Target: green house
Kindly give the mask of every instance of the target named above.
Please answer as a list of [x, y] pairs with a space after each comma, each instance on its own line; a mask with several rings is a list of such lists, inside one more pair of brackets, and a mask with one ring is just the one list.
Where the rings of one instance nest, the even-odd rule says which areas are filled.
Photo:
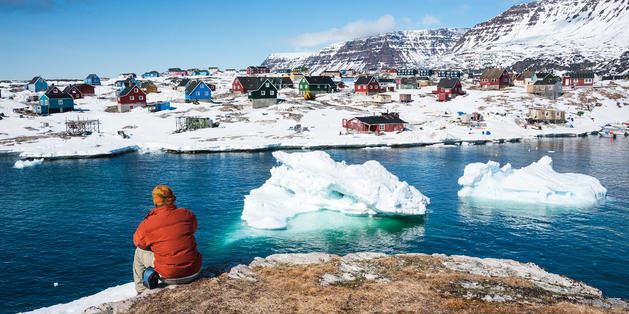
[[278, 88], [272, 83], [270, 79], [263, 79], [265, 80], [260, 80], [260, 84], [257, 88], [248, 92], [248, 97], [252, 102], [253, 108], [267, 107], [277, 102]]
[[302, 96], [307, 90], [314, 94], [329, 93], [336, 91], [336, 84], [331, 77], [325, 76], [305, 76], [299, 83], [299, 92]]

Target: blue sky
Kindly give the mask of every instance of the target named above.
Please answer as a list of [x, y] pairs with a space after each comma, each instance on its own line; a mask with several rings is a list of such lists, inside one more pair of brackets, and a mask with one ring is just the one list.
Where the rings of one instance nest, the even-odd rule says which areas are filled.
[[242, 68], [250, 64], [260, 64], [271, 52], [313, 51], [333, 42], [376, 33], [397, 30], [448, 27], [469, 27], [491, 18], [522, 0], [367, 0], [305, 1], [292, 0], [288, 1], [271, 0], [267, 1], [135, 0], [0, 0], [0, 79], [28, 79], [37, 74], [49, 78], [82, 78], [90, 73], [108, 76], [124, 72], [162, 71], [169, 67], [187, 68], [212, 66]]

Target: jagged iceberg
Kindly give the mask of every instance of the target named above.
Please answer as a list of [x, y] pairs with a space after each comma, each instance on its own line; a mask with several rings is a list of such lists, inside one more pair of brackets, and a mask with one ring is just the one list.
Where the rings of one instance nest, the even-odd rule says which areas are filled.
[[600, 183], [598, 179], [587, 175], [571, 173], [556, 173], [552, 167], [552, 159], [546, 155], [538, 161], [519, 169], [513, 169], [511, 165], [507, 164], [501, 168], [498, 162], [492, 161], [485, 163], [476, 163], [468, 164], [465, 168], [463, 176], [459, 178], [458, 182], [463, 188], [457, 193], [460, 198], [473, 198], [491, 200], [537, 203], [570, 206], [591, 206], [606, 196], [607, 191]]
[[260, 187], [251, 191], [245, 198], [242, 218], [251, 227], [263, 229], [282, 229], [287, 227], [288, 220], [298, 214], [326, 209], [356, 215], [423, 215], [429, 202], [428, 198], [406, 182], [402, 182], [376, 161], [368, 161], [361, 165], [348, 165], [343, 162], [335, 162], [327, 153], [320, 151], [291, 154], [277, 151], [272, 154], [281, 165], [271, 168], [271, 177]]

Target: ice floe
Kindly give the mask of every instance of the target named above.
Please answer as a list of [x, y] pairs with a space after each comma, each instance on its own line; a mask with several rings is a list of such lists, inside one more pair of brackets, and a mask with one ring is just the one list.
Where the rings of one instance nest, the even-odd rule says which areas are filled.
[[43, 163], [44, 159], [36, 159], [32, 160], [17, 160], [14, 165], [13, 167], [16, 169], [21, 169], [34, 166], [39, 165]]
[[245, 198], [242, 218], [251, 227], [263, 229], [281, 229], [287, 227], [288, 220], [298, 214], [326, 209], [353, 215], [423, 215], [429, 202], [428, 198], [406, 182], [401, 181], [376, 161], [368, 161], [360, 165], [348, 165], [343, 162], [335, 162], [327, 153], [319, 151], [300, 153], [288, 153], [279, 151], [272, 154], [281, 165], [271, 168], [271, 177], [260, 187], [251, 191]]
[[484, 163], [475, 163], [469, 164], [465, 167], [464, 174], [458, 181], [462, 188], [457, 195], [462, 198], [472, 198], [490, 200], [536, 203], [570, 206], [591, 206], [606, 196], [607, 191], [596, 178], [584, 174], [568, 173], [556, 173], [552, 167], [552, 159], [546, 155], [538, 161], [519, 169], [513, 169], [509, 163], [501, 168], [499, 162], [491, 161]]

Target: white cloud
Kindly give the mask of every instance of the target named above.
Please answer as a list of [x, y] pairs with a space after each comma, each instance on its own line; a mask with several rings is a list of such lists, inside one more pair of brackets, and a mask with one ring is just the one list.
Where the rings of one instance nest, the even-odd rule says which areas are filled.
[[426, 25], [431, 25], [440, 24], [440, 22], [441, 22], [439, 18], [432, 15], [424, 15], [424, 16], [421, 20], [421, 24]]
[[390, 15], [385, 15], [374, 21], [369, 21], [361, 20], [348, 23], [341, 28], [334, 28], [323, 32], [305, 33], [296, 37], [291, 40], [292, 44], [297, 47], [315, 47], [331, 43], [349, 40], [353, 39], [392, 31], [395, 29], [396, 23], [395, 18]]

